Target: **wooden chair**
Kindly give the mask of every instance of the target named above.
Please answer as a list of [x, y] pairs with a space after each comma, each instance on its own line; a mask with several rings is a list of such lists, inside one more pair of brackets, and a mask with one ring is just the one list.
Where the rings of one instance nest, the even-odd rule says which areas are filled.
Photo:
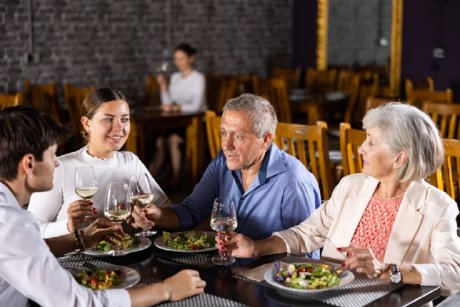
[[423, 103], [422, 110], [428, 114], [437, 125], [443, 138], [454, 139], [460, 139], [460, 105], [451, 103], [435, 103], [427, 101]]
[[215, 103], [215, 108], [214, 110], [219, 113], [222, 113], [222, 109], [228, 100], [235, 97], [237, 92], [238, 86], [238, 82], [237, 78], [228, 76], [229, 77], [221, 78], [220, 82], [217, 101]]
[[206, 119], [206, 130], [209, 149], [212, 160], [221, 149], [221, 140], [220, 127], [221, 117], [217, 116], [214, 111], [207, 111], [205, 115]]
[[1, 93], [0, 94], [0, 109], [6, 108], [7, 107], [14, 106], [18, 105], [22, 103], [22, 99], [23, 97], [22, 93], [11, 94]]
[[417, 90], [421, 90], [434, 91], [434, 83], [432, 78], [430, 77], [426, 77], [428, 78], [418, 81], [411, 81], [413, 80], [407, 78], [405, 81], [405, 87], [406, 97], [410, 97], [412, 96], [412, 92], [414, 89]]
[[327, 138], [327, 123], [319, 121], [316, 125], [306, 125], [283, 123], [279, 123], [276, 130], [274, 142], [280, 149], [286, 151], [300, 160], [315, 176], [320, 184], [322, 193], [322, 197], [325, 201], [330, 198], [333, 186], [332, 181], [332, 173], [329, 155], [329, 148]]
[[277, 113], [279, 121], [291, 123], [292, 121], [292, 112], [289, 103], [289, 98], [287, 89], [285, 81], [283, 79], [279, 79], [273, 78], [265, 79], [257, 77], [253, 78], [254, 89], [254, 93], [267, 99], [274, 107]]
[[[81, 116], [85, 115], [85, 111], [83, 107], [83, 101], [86, 96], [97, 88], [93, 86], [82, 88], [74, 87], [67, 83], [63, 85], [64, 89], [64, 96], [68, 109], [73, 131], [75, 135], [80, 135], [81, 125]], [[81, 141], [83, 140], [81, 137], [77, 138]]]
[[65, 122], [65, 118], [63, 119], [59, 111], [59, 106], [57, 98], [57, 91], [55, 83], [45, 84], [31, 84], [28, 80], [24, 80], [24, 94], [25, 102], [48, 114], [56, 121], [61, 123]]
[[[358, 126], [362, 119], [365, 113], [366, 109], [366, 101], [369, 96], [375, 96], [377, 92], [378, 82], [378, 74], [374, 74], [369, 78], [360, 78], [359, 83], [359, 89], [357, 94], [350, 95], [351, 100], [349, 100], [345, 114], [345, 122], [349, 123], [353, 126]], [[356, 82], [356, 80], [353, 81]]]
[[366, 137], [366, 133], [364, 130], [351, 128], [350, 124], [346, 123], [340, 123], [340, 148], [342, 156], [342, 162], [343, 174], [344, 176], [355, 173], [360, 173], [362, 170], [362, 158], [358, 151], [358, 147], [365, 141]]
[[335, 89], [338, 91], [343, 92], [350, 92], [350, 89], [354, 74], [353, 71], [343, 69], [338, 72], [337, 79], [337, 84]]
[[435, 173], [431, 178], [431, 182], [441, 190], [444, 191], [451, 196], [455, 201], [459, 194], [460, 170], [460, 140], [452, 139], [443, 139], [444, 148], [445, 152], [445, 160], [443, 164]]
[[370, 96], [366, 99], [366, 111], [377, 107], [384, 104], [391, 102], [392, 100], [388, 98], [381, 98]]
[[421, 108], [424, 101], [428, 101], [440, 103], [453, 103], [453, 91], [449, 88], [444, 91], [440, 91], [420, 90], [413, 89], [411, 95], [407, 97], [407, 102], [420, 108]]
[[328, 91], [334, 90], [336, 85], [337, 73], [337, 69], [321, 70], [316, 70], [311, 68], [307, 68], [305, 80], [305, 85], [308, 90], [313, 93], [325, 93]]
[[149, 74], [148, 74], [146, 78], [145, 89], [145, 103], [146, 105], [155, 106], [161, 106], [161, 91], [155, 77]]
[[274, 67], [271, 71], [271, 76], [272, 78], [283, 79], [285, 80], [287, 88], [290, 89], [297, 88], [299, 87], [300, 75], [301, 71], [300, 68], [277, 67]]

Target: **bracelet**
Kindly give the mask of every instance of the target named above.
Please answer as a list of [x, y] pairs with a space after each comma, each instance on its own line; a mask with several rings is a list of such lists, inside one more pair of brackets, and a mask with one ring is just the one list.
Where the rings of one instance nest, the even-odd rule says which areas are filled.
[[85, 251], [86, 247], [83, 238], [83, 230], [79, 229], [74, 232], [74, 234], [76, 243], [79, 251], [81, 252]]

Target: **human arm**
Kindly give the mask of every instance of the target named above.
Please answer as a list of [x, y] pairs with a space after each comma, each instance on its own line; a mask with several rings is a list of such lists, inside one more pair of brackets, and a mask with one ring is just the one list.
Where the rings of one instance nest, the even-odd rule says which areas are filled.
[[205, 92], [206, 82], [204, 77], [201, 73], [195, 72], [193, 76], [194, 80], [193, 79], [193, 84], [188, 91], [190, 96], [188, 103], [184, 103], [180, 105], [180, 109], [183, 111], [193, 112], [202, 111], [204, 110], [205, 100]]
[[272, 254], [285, 253], [287, 250], [285, 242], [281, 238], [277, 236], [272, 236], [266, 239], [258, 240], [253, 240], [239, 233], [231, 232], [225, 236], [223, 241], [219, 235], [215, 236], [216, 243], [216, 247], [219, 249], [226, 248], [229, 254], [235, 257], [242, 258], [254, 258]]
[[197, 271], [191, 270], [183, 270], [160, 283], [156, 283], [145, 287], [139, 288], [129, 289], [128, 292], [131, 298], [132, 306], [147, 306], [156, 305], [164, 301], [176, 301], [195, 295], [203, 293], [206, 285], [205, 281], [201, 280]]
[[[122, 232], [122, 229], [120, 225], [114, 223], [104, 219], [98, 219], [90, 224], [82, 233], [82, 239], [86, 247], [92, 246], [101, 240], [105, 237], [109, 235], [121, 236]], [[49, 247], [51, 252], [57, 257], [64, 255], [66, 253], [76, 250], [78, 246], [75, 235], [74, 233], [61, 236], [45, 239], [46, 242]]]
[[67, 220], [55, 221], [57, 216], [63, 205], [63, 187], [65, 180], [64, 169], [62, 162], [55, 170], [53, 178], [53, 187], [51, 190], [44, 192], [36, 192], [32, 194], [27, 210], [33, 214], [39, 226], [42, 237], [47, 238], [64, 235], [70, 233], [67, 226]]

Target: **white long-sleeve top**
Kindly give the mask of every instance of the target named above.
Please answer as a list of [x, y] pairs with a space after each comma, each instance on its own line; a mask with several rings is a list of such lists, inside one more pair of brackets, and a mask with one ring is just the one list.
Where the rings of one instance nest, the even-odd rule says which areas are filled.
[[0, 306], [13, 306], [17, 307], [26, 306], [28, 298], [43, 306], [130, 306], [131, 302], [128, 292], [123, 289], [93, 291], [78, 284], [69, 272], [62, 268], [42, 238], [37, 224], [33, 216], [21, 207], [7, 186], [0, 182], [0, 297]]
[[181, 105], [181, 110], [193, 112], [202, 111], [206, 111], [205, 92], [205, 88], [206, 84], [204, 76], [199, 72], [194, 70], [184, 79], [179, 71], [171, 75], [168, 91], [161, 93], [161, 99], [163, 104], [169, 104], [176, 103]]
[[68, 234], [67, 223], [67, 208], [71, 202], [81, 199], [75, 192], [75, 168], [82, 166], [92, 165], [94, 170], [98, 185], [98, 191], [92, 198], [93, 206], [97, 211], [97, 217], [103, 217], [103, 212], [104, 202], [107, 185], [111, 182], [123, 182], [128, 183], [131, 175], [137, 173], [147, 173], [152, 184], [154, 193], [154, 203], [161, 207], [171, 205], [171, 202], [156, 182], [151, 176], [147, 169], [137, 156], [130, 152], [124, 151], [118, 151], [112, 158], [105, 160], [100, 159], [90, 156], [87, 152], [86, 146], [79, 150], [59, 157], [59, 166], [55, 169], [53, 181], [55, 186], [49, 191], [45, 192], [33, 193], [29, 204], [28, 209], [35, 217], [38, 223], [43, 238], [48, 238]]

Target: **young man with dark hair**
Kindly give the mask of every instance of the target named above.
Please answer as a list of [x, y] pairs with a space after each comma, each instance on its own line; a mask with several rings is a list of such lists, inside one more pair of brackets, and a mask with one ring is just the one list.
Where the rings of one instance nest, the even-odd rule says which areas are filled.
[[[28, 203], [32, 193], [52, 189], [54, 168], [59, 164], [56, 158], [57, 142], [65, 132], [49, 116], [30, 107], [20, 106], [0, 110], [0, 247], [0, 306], [26, 306], [28, 298], [43, 306], [149, 306], [165, 300], [177, 300], [203, 292], [205, 284], [196, 271], [184, 270], [160, 283], [150, 285], [143, 288], [93, 291], [77, 284], [70, 273], [61, 268], [55, 257], [78, 248], [84, 248], [84, 243], [91, 245], [107, 235], [121, 232], [121, 227], [103, 219], [97, 220], [82, 232], [43, 240], [34, 217], [22, 208]], [[176, 286], [172, 292], [174, 284], [180, 284], [181, 288]]]

